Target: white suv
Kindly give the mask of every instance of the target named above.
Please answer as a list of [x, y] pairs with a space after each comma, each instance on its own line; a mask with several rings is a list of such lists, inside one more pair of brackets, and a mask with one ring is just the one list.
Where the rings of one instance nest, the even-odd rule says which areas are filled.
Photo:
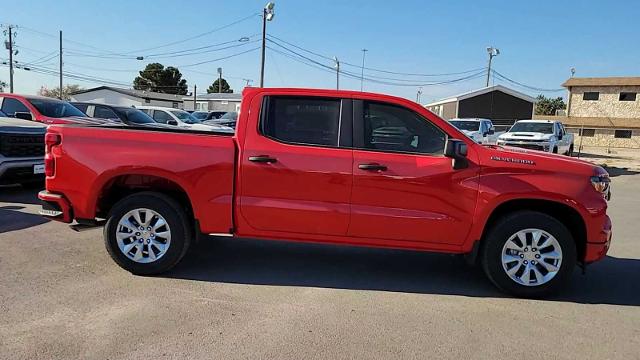
[[146, 113], [159, 123], [177, 126], [181, 128], [196, 130], [210, 131], [233, 132], [235, 131], [231, 128], [222, 126], [202, 124], [200, 120], [194, 117], [186, 111], [179, 109], [154, 106], [137, 106], [135, 107]]

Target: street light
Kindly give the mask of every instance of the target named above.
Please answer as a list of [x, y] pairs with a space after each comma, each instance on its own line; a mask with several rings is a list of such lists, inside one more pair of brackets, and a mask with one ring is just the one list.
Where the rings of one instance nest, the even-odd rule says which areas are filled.
[[272, 21], [275, 14], [274, 9], [275, 4], [272, 2], [268, 2], [263, 10], [262, 38], [261, 61], [260, 84], [260, 87], [264, 87], [264, 73], [265, 59], [266, 37], [266, 21]]
[[486, 87], [490, 86], [489, 85], [490, 74], [491, 72], [492, 58], [500, 54], [500, 50], [496, 48], [492, 47], [487, 47], [486, 49], [489, 56], [489, 60], [488, 65], [486, 83]]

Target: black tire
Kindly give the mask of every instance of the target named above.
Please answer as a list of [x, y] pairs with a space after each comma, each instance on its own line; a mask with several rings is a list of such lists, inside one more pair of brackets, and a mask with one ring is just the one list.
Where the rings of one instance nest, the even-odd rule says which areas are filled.
[[[134, 274], [141, 275], [150, 275], [162, 273], [172, 268], [182, 259], [189, 249], [192, 242], [192, 231], [184, 209], [179, 203], [172, 198], [165, 195], [153, 192], [142, 192], [125, 197], [114, 205], [109, 214], [107, 222], [104, 228], [104, 240], [107, 251], [113, 260], [122, 268]], [[144, 208], [152, 210], [164, 217], [171, 230], [171, 241], [165, 254], [157, 260], [149, 263], [139, 263], [129, 258], [120, 250], [116, 238], [118, 223], [126, 213], [137, 208]]]
[[[515, 296], [529, 298], [538, 298], [550, 295], [560, 290], [567, 284], [571, 277], [577, 260], [575, 241], [566, 226], [556, 219], [543, 213], [532, 211], [519, 211], [503, 217], [491, 228], [483, 242], [481, 257], [481, 262], [486, 275], [499, 289]], [[543, 230], [555, 237], [562, 251], [562, 261], [559, 269], [555, 276], [546, 283], [539, 285], [528, 286], [520, 284], [510, 278], [502, 264], [502, 250], [509, 238], [521, 230], [532, 228]]]
[[554, 147], [552, 151], [554, 154], [558, 154], [558, 148], [556, 147]]

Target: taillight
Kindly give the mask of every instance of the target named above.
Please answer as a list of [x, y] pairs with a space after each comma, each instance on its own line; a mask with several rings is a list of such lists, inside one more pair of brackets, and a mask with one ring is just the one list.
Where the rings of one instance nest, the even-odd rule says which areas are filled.
[[46, 153], [50, 152], [52, 147], [61, 143], [61, 135], [57, 133], [46, 133], [45, 138]]
[[55, 176], [55, 159], [51, 151], [53, 147], [61, 143], [61, 135], [56, 133], [45, 133], [45, 156], [44, 160], [45, 170], [45, 176], [50, 177]]

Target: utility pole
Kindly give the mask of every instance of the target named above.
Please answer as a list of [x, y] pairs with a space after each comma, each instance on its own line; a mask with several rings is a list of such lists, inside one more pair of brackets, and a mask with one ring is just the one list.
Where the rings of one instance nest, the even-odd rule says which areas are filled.
[[218, 82], [219, 80], [219, 85], [218, 87], [219, 93], [222, 93], [222, 69], [220, 66], [217, 70], [219, 77]]
[[422, 93], [422, 87], [420, 87], [417, 92], [416, 97], [416, 103], [420, 104], [420, 100]]
[[252, 81], [254, 80], [250, 79], [243, 78], [242, 80], [246, 82], [246, 87], [249, 87], [251, 82], [254, 82]]
[[491, 72], [492, 58], [500, 54], [500, 53], [499, 49], [492, 47], [487, 47], [486, 49], [489, 56], [486, 81], [486, 87], [489, 87], [490, 76]]
[[63, 61], [62, 40], [62, 32], [60, 29], [59, 34], [59, 97], [62, 101], [63, 97]]
[[13, 36], [12, 32], [13, 30], [11, 25], [9, 25], [8, 28], [8, 35], [9, 41], [8, 45], [9, 55], [9, 64], [10, 74], [9, 79], [10, 89], [10, 93], [14, 92], [13, 71]]
[[362, 49], [363, 54], [362, 59], [362, 64], [361, 81], [361, 93], [363, 90], [364, 72], [365, 59], [365, 55], [368, 50], [366, 49]]
[[197, 91], [197, 87], [198, 86], [194, 85], [193, 96], [193, 108], [195, 112], [197, 109]]
[[265, 60], [266, 38], [266, 22], [272, 20], [274, 16], [274, 8], [275, 4], [269, 1], [263, 9], [262, 20], [263, 20], [262, 25], [262, 37], [261, 56], [261, 60], [260, 83], [260, 88], [264, 87], [264, 74]]
[[340, 63], [337, 57], [334, 56], [334, 60], [336, 65], [335, 64], [336, 72], [336, 90], [339, 90], [339, 81], [340, 67]]

